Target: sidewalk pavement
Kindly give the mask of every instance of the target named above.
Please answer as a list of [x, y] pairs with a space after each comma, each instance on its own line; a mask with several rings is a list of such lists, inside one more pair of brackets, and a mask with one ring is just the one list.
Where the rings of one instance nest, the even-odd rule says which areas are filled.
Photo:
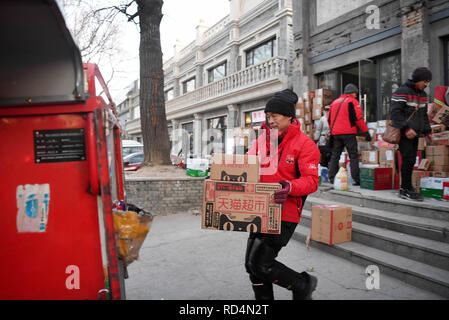
[[[125, 280], [127, 300], [252, 300], [254, 297], [244, 265], [244, 257], [248, 233], [201, 230], [201, 216], [190, 213], [155, 217], [150, 231], [140, 251], [140, 259], [128, 266], [129, 278]], [[445, 299], [433, 293], [419, 289], [389, 276], [380, 274], [380, 288], [371, 290], [366, 289], [365, 266], [360, 266], [312, 247], [309, 252], [303, 243], [292, 239], [286, 247], [282, 249], [278, 257], [279, 261], [299, 272], [308, 270], [318, 278], [318, 286], [312, 297], [316, 300], [443, 300]], [[291, 300], [291, 292], [275, 285], [275, 298], [281, 300]]]

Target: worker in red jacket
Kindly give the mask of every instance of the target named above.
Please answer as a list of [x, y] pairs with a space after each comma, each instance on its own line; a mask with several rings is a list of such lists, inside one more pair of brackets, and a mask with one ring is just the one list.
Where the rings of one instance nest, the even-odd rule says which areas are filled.
[[339, 168], [339, 161], [342, 150], [346, 147], [350, 160], [351, 174], [354, 186], [360, 186], [360, 181], [358, 151], [356, 135], [358, 127], [365, 136], [366, 141], [372, 141], [367, 126], [363, 118], [362, 110], [357, 99], [358, 89], [354, 84], [348, 84], [344, 90], [344, 94], [334, 101], [331, 105], [328, 117], [328, 121], [331, 132], [331, 136], [333, 141], [332, 146], [332, 153], [329, 167], [328, 178], [332, 184]]
[[273, 283], [292, 291], [294, 300], [311, 299], [311, 295], [317, 284], [317, 278], [305, 272], [299, 273], [289, 268], [275, 259], [282, 247], [286, 246], [293, 234], [296, 227], [300, 220], [302, 209], [307, 196], [317, 190], [319, 184], [318, 165], [320, 158], [319, 150], [313, 141], [300, 130], [300, 124], [295, 117], [295, 106], [299, 97], [291, 90], [287, 89], [277, 93], [267, 102], [265, 110], [267, 122], [262, 127], [265, 131], [247, 153], [253, 155], [259, 154], [261, 166], [260, 182], [269, 183], [280, 183], [283, 187], [274, 194], [275, 201], [284, 205], [281, 215], [281, 234], [277, 235], [272, 234], [250, 233], [247, 245], [245, 264], [246, 269], [249, 274], [256, 300], [273, 300]]

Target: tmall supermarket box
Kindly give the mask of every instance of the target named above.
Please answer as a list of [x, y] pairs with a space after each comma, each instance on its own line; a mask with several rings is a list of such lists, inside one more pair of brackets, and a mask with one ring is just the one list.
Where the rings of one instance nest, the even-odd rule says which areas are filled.
[[352, 208], [336, 205], [320, 205], [318, 206], [312, 206], [311, 233], [311, 239], [320, 242], [331, 245], [339, 243], [351, 241], [352, 235]]
[[259, 160], [258, 156], [254, 155], [219, 154], [213, 154], [211, 161], [210, 179], [215, 181], [244, 182], [252, 182], [254, 183], [259, 182]]
[[207, 180], [205, 180], [204, 187], [204, 196], [202, 214], [202, 229], [233, 231], [265, 233], [270, 234], [280, 234], [281, 228], [281, 215], [282, 205], [274, 202], [274, 192], [282, 188], [281, 184], [255, 183], [241, 183]]

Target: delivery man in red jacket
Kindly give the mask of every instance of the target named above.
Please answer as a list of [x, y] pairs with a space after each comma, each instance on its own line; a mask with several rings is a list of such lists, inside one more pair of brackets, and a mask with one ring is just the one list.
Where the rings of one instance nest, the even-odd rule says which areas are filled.
[[[314, 142], [300, 130], [300, 124], [295, 117], [295, 106], [299, 97], [291, 90], [287, 89], [277, 93], [267, 102], [265, 110], [267, 122], [262, 126], [264, 132], [248, 152], [248, 154], [259, 155], [261, 164], [261, 172], [260, 181], [266, 183], [280, 183], [283, 188], [275, 193], [275, 201], [284, 205], [281, 215], [281, 235], [250, 233], [247, 245], [245, 264], [255, 295], [256, 300], [273, 300], [273, 283], [292, 291], [294, 300], [311, 299], [311, 295], [317, 284], [317, 278], [305, 272], [299, 273], [289, 268], [275, 259], [282, 247], [286, 246], [300, 220], [302, 209], [307, 196], [317, 190], [319, 182], [318, 171], [318, 164], [320, 160], [320, 152]], [[276, 144], [276, 137], [278, 144], [273, 153], [272, 143]], [[270, 167], [274, 165], [274, 170], [270, 171]]]
[[333, 140], [331, 160], [330, 160], [328, 176], [332, 184], [339, 168], [339, 158], [345, 146], [350, 158], [351, 175], [354, 186], [360, 186], [360, 181], [358, 151], [356, 135], [358, 127], [365, 136], [366, 141], [372, 141], [367, 126], [363, 118], [362, 110], [356, 97], [359, 89], [353, 84], [348, 84], [344, 90], [344, 94], [332, 103], [328, 117], [328, 122], [331, 129], [331, 135]]

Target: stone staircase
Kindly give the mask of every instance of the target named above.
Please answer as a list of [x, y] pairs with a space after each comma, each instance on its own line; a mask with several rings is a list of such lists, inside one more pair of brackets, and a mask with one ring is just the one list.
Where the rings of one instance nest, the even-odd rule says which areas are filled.
[[375, 265], [379, 267], [381, 273], [387, 274], [419, 288], [433, 292], [449, 299], [449, 202], [426, 199], [423, 203], [399, 199], [394, 190], [376, 191], [367, 190], [353, 187], [347, 192], [333, 190], [330, 185], [320, 186], [318, 191], [308, 197], [302, 215], [301, 221], [292, 237], [296, 240], [304, 242], [310, 233], [311, 211], [312, 205], [333, 204], [352, 207], [353, 220], [352, 227], [352, 241], [331, 246], [311, 240], [311, 246], [342, 257], [363, 266]]

